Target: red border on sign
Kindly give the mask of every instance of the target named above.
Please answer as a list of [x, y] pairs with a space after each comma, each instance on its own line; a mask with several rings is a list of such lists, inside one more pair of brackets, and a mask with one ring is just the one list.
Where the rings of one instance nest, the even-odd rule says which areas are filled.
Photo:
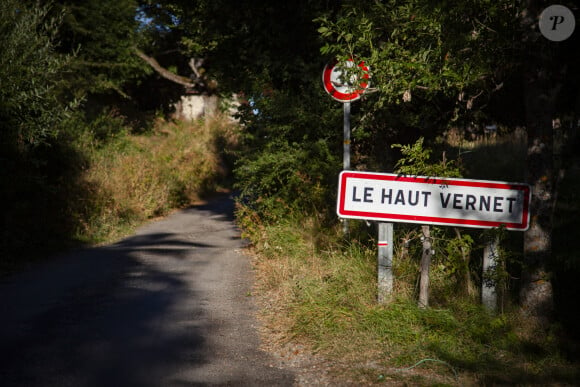
[[[444, 178], [375, 173], [369, 172], [344, 171], [340, 174], [339, 183], [339, 194], [337, 212], [339, 216], [347, 218], [390, 221], [465, 227], [491, 228], [503, 226], [510, 230], [526, 231], [529, 226], [529, 208], [531, 192], [530, 186], [526, 184], [476, 180], [466, 179]], [[372, 180], [393, 181], [457, 186], [515, 190], [522, 191], [524, 197], [522, 223], [513, 223], [455, 218], [444, 218], [438, 217], [383, 213], [345, 210], [346, 196], [346, 182], [348, 178], [360, 178]]]
[[[324, 88], [327, 92], [332, 97], [338, 101], [343, 102], [349, 102], [353, 101], [358, 100], [365, 91], [368, 88], [369, 84], [368, 80], [370, 80], [369, 69], [362, 60], [358, 65], [365, 73], [362, 78], [367, 81], [363, 81], [357, 86], [359, 86], [354, 92], [350, 93], [343, 93], [338, 91], [334, 86], [331, 81], [331, 75], [332, 71], [338, 62], [335, 60], [325, 66], [323, 73], [322, 80]], [[349, 59], [349, 61], [353, 61], [353, 59]]]

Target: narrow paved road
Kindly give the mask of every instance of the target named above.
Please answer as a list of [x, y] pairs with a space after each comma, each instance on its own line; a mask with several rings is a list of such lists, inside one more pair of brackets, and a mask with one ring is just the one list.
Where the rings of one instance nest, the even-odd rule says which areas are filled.
[[256, 386], [292, 385], [295, 376], [271, 366], [270, 356], [258, 349], [259, 341], [253, 316], [254, 308], [250, 294], [251, 270], [249, 259], [240, 252], [243, 242], [232, 220], [232, 199], [219, 199], [208, 204], [185, 210], [141, 228], [134, 236], [113, 245], [74, 252], [25, 273], [0, 281], [0, 386], [96, 386], [100, 387], [237, 385]]

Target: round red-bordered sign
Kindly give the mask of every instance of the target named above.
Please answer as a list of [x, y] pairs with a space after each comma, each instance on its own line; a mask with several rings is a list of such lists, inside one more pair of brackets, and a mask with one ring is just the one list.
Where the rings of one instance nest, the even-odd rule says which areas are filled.
[[[334, 61], [327, 64], [323, 71], [322, 79], [324, 88], [331, 97], [340, 102], [349, 102], [358, 100], [370, 85], [370, 80], [369, 69], [362, 60], [358, 65], [363, 71], [364, 73], [360, 82], [357, 76], [352, 76], [349, 83], [342, 80], [343, 70], [337, 66], [338, 61]], [[353, 67], [356, 63], [350, 58], [344, 65], [344, 67]]]

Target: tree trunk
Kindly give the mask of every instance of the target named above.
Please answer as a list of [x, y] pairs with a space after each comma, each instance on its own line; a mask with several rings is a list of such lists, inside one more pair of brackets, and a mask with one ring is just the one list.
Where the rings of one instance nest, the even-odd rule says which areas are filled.
[[522, 276], [521, 301], [524, 312], [544, 323], [550, 316], [553, 308], [552, 289], [546, 266], [552, 253], [552, 217], [554, 205], [554, 194], [553, 137], [552, 120], [555, 109], [555, 103], [558, 87], [550, 83], [548, 79], [542, 79], [546, 74], [535, 74], [526, 87], [526, 108], [528, 135], [527, 166], [527, 181], [532, 187], [532, 198], [530, 208], [530, 228], [524, 235], [524, 271]]
[[430, 234], [430, 226], [421, 226], [423, 235], [422, 240], [423, 245], [421, 262], [420, 265], [420, 285], [419, 300], [418, 304], [420, 308], [424, 308], [428, 307], [429, 293], [429, 274], [432, 252], [432, 244]]
[[[470, 251], [464, 247], [466, 245], [460, 245], [460, 250], [465, 267], [461, 274], [462, 274], [463, 278], [462, 279], [464, 287], [465, 292], [468, 297], [475, 297], [477, 293], [477, 290], [472, 280], [469, 266], [470, 260]], [[457, 238], [460, 242], [462, 239], [461, 233], [459, 228], [455, 227], [454, 230]]]
[[524, 92], [528, 140], [526, 174], [526, 182], [532, 186], [532, 198], [530, 206], [530, 228], [524, 235], [524, 265], [520, 295], [522, 310], [527, 316], [540, 326], [546, 326], [553, 314], [553, 292], [547, 268], [552, 251], [552, 222], [555, 197], [555, 174], [553, 154], [553, 122], [555, 118], [557, 97], [562, 85], [561, 80], [565, 71], [558, 63], [556, 56], [558, 46], [541, 36], [533, 27], [543, 9], [550, 4], [539, 0], [527, 0], [522, 26], [527, 27], [529, 42], [540, 38], [530, 54], [524, 73]]

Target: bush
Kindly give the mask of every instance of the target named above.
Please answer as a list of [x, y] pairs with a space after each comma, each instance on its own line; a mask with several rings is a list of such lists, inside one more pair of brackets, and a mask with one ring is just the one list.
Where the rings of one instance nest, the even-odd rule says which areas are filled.
[[4, 205], [5, 209], [0, 216], [0, 271], [18, 265], [18, 261], [32, 251], [49, 251], [55, 247], [54, 241], [62, 241], [70, 231], [70, 223], [64, 210], [69, 196], [66, 192], [73, 187], [84, 160], [70, 144], [66, 136], [62, 136], [61, 127], [76, 103], [61, 100], [57, 91], [60, 80], [69, 67], [69, 58], [56, 54], [54, 50], [56, 33], [61, 19], [48, 17], [49, 7], [40, 5], [28, 6], [14, 0], [7, 0], [0, 3], [0, 53], [0, 165], [0, 200]]
[[4, 151], [11, 149], [21, 151], [25, 148], [45, 142], [58, 135], [58, 125], [66, 117], [67, 109], [71, 107], [58, 99], [56, 88], [70, 63], [68, 58], [54, 53], [55, 41], [54, 41], [61, 19], [48, 17], [49, 8], [40, 6], [28, 7], [15, 0], [5, 0], [0, 6], [0, 33], [3, 37], [0, 41], [0, 86], [0, 144]]
[[330, 99], [320, 93], [322, 88], [311, 88], [302, 90], [299, 98], [287, 92], [269, 91], [267, 95], [260, 95], [242, 107], [242, 121], [244, 128], [242, 135], [242, 145], [235, 168], [236, 186], [241, 192], [241, 196], [246, 203], [251, 202], [253, 207], [261, 216], [274, 219], [287, 212], [289, 208], [325, 212], [334, 207], [334, 201], [338, 174], [341, 164], [339, 157], [342, 153], [342, 109], [328, 103]]
[[323, 140], [312, 144], [290, 146], [286, 145], [279, 146], [274, 150], [266, 149], [252, 160], [245, 160], [243, 164], [240, 163], [236, 170], [238, 186], [241, 190], [242, 197], [252, 200], [252, 205], [264, 216], [271, 219], [275, 219], [287, 212], [288, 208], [309, 210], [314, 209], [322, 210], [327, 207], [330, 200], [329, 196], [328, 177], [336, 174], [334, 166], [336, 160], [330, 153], [328, 146]]

